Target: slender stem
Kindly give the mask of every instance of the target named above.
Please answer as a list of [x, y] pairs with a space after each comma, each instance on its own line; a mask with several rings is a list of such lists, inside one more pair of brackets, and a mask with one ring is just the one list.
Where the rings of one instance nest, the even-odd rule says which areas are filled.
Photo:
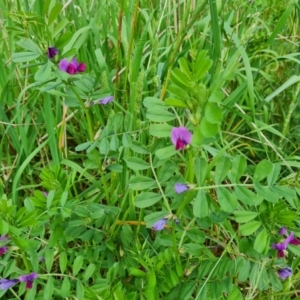
[[118, 84], [119, 78], [120, 63], [121, 49], [121, 44], [122, 26], [123, 16], [124, 4], [124, 0], [121, 0], [120, 7], [119, 18], [118, 23], [119, 21], [118, 28], [118, 34], [117, 47], [117, 51], [116, 70], [115, 87], [115, 91], [117, 91]]
[[194, 188], [194, 190], [204, 190], [215, 189], [221, 187], [233, 187], [237, 186], [250, 187], [254, 187], [254, 185], [252, 184], [222, 184], [218, 185], [215, 185], [199, 187]]
[[172, 211], [169, 204], [167, 199], [161, 186], [154, 169], [152, 161], [152, 154], [150, 154], [150, 163], [152, 172], [157, 184], [163, 198], [165, 204], [169, 212], [172, 214]]
[[84, 111], [86, 116], [88, 128], [89, 137], [90, 141], [93, 141], [93, 136], [94, 136], [93, 132], [91, 119], [88, 108], [86, 106], [80, 96], [77, 92], [75, 88], [71, 85], [69, 85], [69, 86], [73, 92], [80, 103], [82, 108]]

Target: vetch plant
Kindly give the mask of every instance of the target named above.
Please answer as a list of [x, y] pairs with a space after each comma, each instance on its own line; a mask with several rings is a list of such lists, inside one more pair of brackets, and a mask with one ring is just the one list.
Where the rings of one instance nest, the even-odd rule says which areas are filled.
[[114, 99], [114, 97], [113, 96], [110, 96], [103, 98], [99, 100], [93, 101], [91, 101], [90, 105], [92, 106], [96, 104], [100, 104], [105, 105], [113, 101]]
[[12, 279], [10, 280], [6, 279], [0, 279], [0, 289], [2, 290], [6, 290], [10, 288], [19, 282], [19, 280], [17, 279]]
[[53, 47], [48, 47], [47, 51], [47, 55], [49, 59], [53, 59], [55, 56], [59, 54], [59, 52], [57, 48]]
[[167, 218], [164, 218], [158, 221], [153, 224], [152, 228], [157, 231], [162, 231], [160, 230], [164, 229], [165, 226], [168, 220]]
[[38, 274], [34, 272], [27, 275], [22, 275], [15, 279], [1, 279], [0, 282], [0, 289], [5, 290], [9, 289], [11, 287], [20, 282], [25, 282], [26, 284], [26, 289], [31, 289], [33, 281], [38, 278]]
[[78, 63], [77, 59], [74, 57], [70, 62], [65, 58], [60, 61], [59, 64], [59, 69], [64, 72], [66, 72], [71, 75], [81, 72], [84, 72], [86, 68], [86, 64], [84, 62]]
[[189, 190], [191, 188], [186, 184], [176, 183], [174, 186], [174, 188], [177, 194], [179, 194]]
[[1, 247], [0, 248], [0, 256], [7, 252], [7, 247], [3, 246]]
[[178, 127], [174, 127], [171, 132], [171, 140], [174, 145], [176, 150], [181, 150], [185, 148], [185, 146], [189, 145], [191, 143], [192, 135], [192, 133], [185, 127], [182, 126]]
[[288, 277], [292, 276], [292, 269], [289, 267], [285, 267], [287, 268], [279, 269], [277, 272], [280, 278], [284, 280], [285, 279]]
[[32, 273], [31, 273], [27, 275], [23, 275], [19, 276], [19, 281], [21, 282], [25, 282], [26, 284], [26, 289], [30, 289], [32, 288], [32, 284], [34, 280], [38, 278], [38, 274], [34, 272]]
[[[292, 231], [291, 234], [286, 238], [284, 242], [275, 244], [272, 245], [273, 248], [278, 251], [278, 257], [280, 258], [284, 257], [285, 253], [284, 252], [289, 244], [298, 245], [300, 244], [300, 242], [298, 239], [294, 238], [294, 234]], [[278, 232], [283, 235], [287, 235], [287, 230], [284, 228], [283, 228]]]

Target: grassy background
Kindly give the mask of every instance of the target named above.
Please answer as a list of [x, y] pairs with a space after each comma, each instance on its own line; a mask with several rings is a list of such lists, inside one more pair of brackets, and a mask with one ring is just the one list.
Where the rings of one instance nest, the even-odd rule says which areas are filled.
[[[12, 248], [0, 264], [0, 274], [6, 278], [25, 270], [41, 273], [38, 285], [26, 293], [22, 288], [8, 291], [2, 299], [20, 299], [26, 294], [26, 299], [176, 299], [219, 299], [288, 299], [298, 293], [298, 251], [296, 247], [286, 260], [287, 265], [293, 263], [295, 277], [282, 285], [275, 271], [286, 262], [276, 260], [270, 246], [275, 241], [277, 229], [284, 225], [298, 232], [299, 116], [297, 107], [299, 99], [299, 1], [137, 1], [1, 1], [0, 120], [0, 233], [11, 235]], [[170, 128], [185, 124], [194, 134], [192, 150], [174, 154], [170, 148]], [[231, 187], [227, 189], [235, 200], [225, 192], [230, 208], [217, 202], [227, 184], [254, 184], [256, 177], [265, 188], [277, 184], [271, 195], [261, 188], [250, 188], [246, 198], [252, 199], [256, 204], [241, 201], [241, 194]], [[85, 74], [68, 76], [58, 70], [57, 63], [61, 58], [74, 56], [87, 65]], [[179, 229], [171, 221], [165, 233], [155, 233], [149, 228], [154, 222], [171, 212], [180, 219]], [[173, 188], [175, 182], [196, 183], [197, 189], [184, 195], [175, 195]], [[256, 231], [238, 231], [240, 224], [248, 221], [261, 222]], [[112, 104], [88, 106], [89, 102], [114, 94]], [[59, 56], [50, 62], [45, 54], [49, 45], [59, 48]], [[207, 103], [211, 104], [212, 112], [221, 112], [221, 120], [213, 114], [208, 118]], [[236, 168], [241, 180], [225, 176]], [[252, 219], [242, 218], [241, 211], [250, 213]], [[205, 58], [197, 60], [200, 50], [205, 50]], [[154, 193], [158, 195], [157, 201], [150, 200]], [[203, 77], [196, 79], [197, 72], [203, 72]], [[205, 117], [212, 122], [201, 123]], [[37, 257], [45, 257], [41, 264]], [[42, 191], [50, 192], [47, 198]], [[246, 249], [255, 244], [254, 249]]]

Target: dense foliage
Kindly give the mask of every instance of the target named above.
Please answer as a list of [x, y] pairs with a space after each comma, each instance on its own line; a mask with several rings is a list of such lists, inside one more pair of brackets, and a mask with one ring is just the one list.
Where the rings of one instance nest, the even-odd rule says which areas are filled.
[[194, 300], [207, 299], [298, 299], [300, 247], [299, 195], [299, 118], [298, 107], [300, 86], [299, 63], [299, 0], [208, 0], [162, 1], [152, 0], [24, 1], [0, 0], [1, 49], [0, 62], [0, 299], [83, 299], [132, 300], [137, 299]]

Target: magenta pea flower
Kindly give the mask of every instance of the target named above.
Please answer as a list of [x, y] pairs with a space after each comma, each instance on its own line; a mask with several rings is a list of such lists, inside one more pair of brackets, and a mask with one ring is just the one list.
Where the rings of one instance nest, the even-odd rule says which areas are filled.
[[175, 149], [178, 150], [184, 149], [187, 144], [188, 146], [191, 142], [192, 137], [192, 133], [186, 128], [182, 126], [178, 127], [174, 127], [171, 132], [171, 140], [174, 145], [175, 145]]
[[23, 275], [19, 276], [19, 281], [22, 282], [26, 282], [26, 289], [30, 289], [32, 288], [32, 284], [34, 280], [38, 278], [38, 274], [34, 272], [32, 273], [31, 273], [27, 275]]
[[294, 238], [294, 234], [292, 231], [291, 234], [287, 237], [283, 243], [279, 243], [275, 244], [272, 245], [273, 248], [278, 251], [278, 257], [280, 258], [284, 257], [284, 252], [289, 244], [298, 245], [300, 244], [300, 240]]
[[103, 98], [99, 100], [93, 101], [90, 103], [91, 106], [95, 104], [98, 104], [105, 105], [113, 101], [114, 99], [114, 97], [113, 96], [109, 96], [104, 98]]
[[289, 267], [285, 267], [287, 268], [279, 269], [277, 272], [280, 278], [284, 280], [285, 279], [288, 277], [292, 276], [292, 269]]
[[166, 218], [164, 218], [158, 221], [153, 224], [152, 228], [157, 231], [162, 231], [160, 230], [164, 229], [165, 225], [166, 224], [168, 219]]
[[12, 279], [10, 280], [6, 279], [0, 279], [0, 289], [2, 290], [6, 290], [10, 288], [19, 282], [19, 280], [17, 279]]
[[188, 185], [179, 183], [176, 183], [174, 186], [174, 188], [177, 194], [183, 193], [184, 192], [190, 189], [190, 187]]
[[58, 55], [59, 52], [57, 48], [53, 47], [48, 47], [47, 51], [47, 55], [49, 59], [51, 59], [55, 57], [57, 55]]
[[0, 248], [0, 256], [1, 256], [5, 253], [7, 252], [7, 247], [3, 246], [1, 247]]
[[68, 62], [68, 60], [64, 58], [59, 63], [59, 69], [62, 71], [66, 72], [71, 75], [75, 74], [79, 72], [84, 72], [86, 68], [86, 64], [82, 62], [83, 63], [78, 63], [77, 59], [75, 57], [70, 61], [72, 62]]

